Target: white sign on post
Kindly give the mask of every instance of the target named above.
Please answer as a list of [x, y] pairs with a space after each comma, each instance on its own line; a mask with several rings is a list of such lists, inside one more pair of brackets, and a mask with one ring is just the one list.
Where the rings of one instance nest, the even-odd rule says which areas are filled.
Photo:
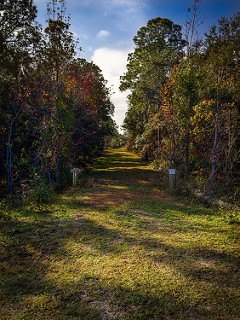
[[175, 187], [176, 183], [175, 173], [175, 169], [169, 169], [169, 178], [170, 188], [173, 189]]
[[73, 168], [72, 170], [71, 168], [71, 172], [73, 175], [73, 186], [76, 186], [77, 185], [78, 175], [80, 174], [81, 170], [78, 168]]

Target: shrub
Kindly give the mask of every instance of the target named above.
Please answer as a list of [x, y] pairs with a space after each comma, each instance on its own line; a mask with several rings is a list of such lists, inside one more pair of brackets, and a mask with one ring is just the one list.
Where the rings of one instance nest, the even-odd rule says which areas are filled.
[[222, 215], [225, 220], [230, 224], [240, 224], [240, 212], [239, 208], [235, 207], [234, 208], [227, 210], [222, 211]]
[[50, 202], [53, 199], [54, 193], [52, 186], [51, 186], [41, 177], [37, 176], [30, 186], [29, 195], [27, 199], [27, 201], [29, 201], [31, 205], [37, 206], [41, 206], [42, 204]]

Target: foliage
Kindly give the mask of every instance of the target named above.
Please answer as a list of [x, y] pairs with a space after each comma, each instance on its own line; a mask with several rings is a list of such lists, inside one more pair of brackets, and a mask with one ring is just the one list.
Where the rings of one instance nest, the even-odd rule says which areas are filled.
[[22, 79], [27, 73], [31, 67], [33, 60], [35, 50], [41, 38], [39, 27], [35, 21], [36, 15], [36, 8], [33, 4], [32, 0], [21, 1], [3, 0], [0, 4], [0, 71], [1, 75], [0, 80], [0, 151], [2, 156], [0, 162], [0, 177], [7, 177], [7, 185], [8, 193], [12, 193], [13, 187], [14, 174], [12, 170], [12, 160], [16, 151], [12, 142], [19, 116], [21, 115], [22, 109], [15, 97], [16, 92], [20, 90], [19, 85]]
[[[209, 34], [206, 34], [204, 61], [202, 67], [205, 74], [206, 82], [206, 86], [202, 93], [209, 99], [213, 99], [212, 110], [214, 117], [215, 127], [213, 149], [211, 153], [212, 161], [212, 166], [211, 181], [213, 185], [216, 181], [216, 174], [221, 174], [225, 171], [224, 175], [227, 183], [233, 178], [233, 168], [239, 160], [236, 157], [236, 150], [239, 139], [239, 132], [237, 129], [239, 122], [239, 96], [236, 92], [236, 88], [239, 84], [239, 79], [237, 70], [239, 69], [239, 57], [240, 29], [240, 12], [230, 19], [222, 18], [219, 22], [218, 27], [214, 26], [210, 29]], [[226, 162], [229, 168], [225, 169]]]
[[[37, 172], [41, 179], [50, 186], [58, 189], [68, 185], [67, 172], [71, 166], [87, 166], [91, 159], [103, 151], [107, 138], [113, 134], [114, 126], [111, 116], [114, 108], [110, 100], [110, 94], [100, 69], [95, 65], [82, 59], [75, 59], [77, 43], [74, 39], [70, 29], [70, 19], [66, 14], [66, 4], [64, 0], [52, 0], [47, 3], [47, 26], [43, 33], [35, 21], [36, 15], [36, 8], [31, 1], [18, 1], [4, 0], [4, 5], [1, 9], [0, 22], [0, 66], [1, 70], [0, 111], [0, 141], [1, 163], [0, 180], [2, 185], [7, 180], [7, 191], [5, 186], [5, 192], [12, 193], [18, 192], [21, 188], [22, 181], [32, 180], [32, 172]], [[40, 199], [45, 197], [40, 189], [33, 187], [36, 197]]]
[[52, 201], [53, 201], [54, 193], [53, 188], [42, 178], [38, 176], [37, 175], [34, 180], [29, 186], [29, 191], [27, 197], [27, 203], [28, 203], [33, 207], [39, 207], [41, 210], [41, 205], [48, 203]]
[[[142, 27], [133, 39], [136, 46], [134, 52], [129, 55], [126, 74], [121, 79], [120, 90], [131, 89], [129, 97], [129, 108], [124, 121], [124, 126], [127, 132], [128, 147], [138, 152], [142, 152], [143, 158], [154, 161], [157, 166], [166, 170], [171, 167], [176, 168], [180, 176], [187, 179], [203, 172], [211, 184], [211, 189], [216, 188], [216, 182], [227, 185], [239, 184], [239, 115], [239, 44], [240, 12], [230, 18], [224, 17], [206, 33], [204, 39], [199, 39], [197, 35], [198, 27], [202, 22], [198, 15], [200, 0], [195, 0], [193, 6], [189, 8], [185, 28], [185, 41], [181, 35], [181, 29], [172, 22], [166, 19], [157, 18], [149, 21], [146, 27]], [[186, 53], [182, 50], [186, 43]], [[173, 46], [170, 39], [175, 39]]]
[[[164, 84], [171, 69], [179, 60], [183, 55], [182, 50], [186, 42], [182, 39], [181, 26], [174, 24], [171, 20], [159, 17], [149, 21], [145, 27], [140, 28], [133, 40], [135, 44], [135, 48], [134, 52], [129, 54], [128, 58], [127, 71], [125, 75], [121, 77], [121, 81], [120, 90], [132, 89], [129, 98], [129, 108], [124, 122], [124, 126], [129, 132], [130, 145], [134, 148], [139, 151], [145, 152], [147, 158], [151, 157], [153, 150], [158, 142], [154, 141], [154, 146], [148, 144], [149, 139], [144, 133], [153, 114], [157, 112], [161, 102], [159, 95], [160, 88]], [[155, 135], [154, 140], [158, 139]]]
[[240, 224], [240, 213], [239, 208], [231, 208], [233, 209], [229, 209], [227, 210], [225, 209], [222, 213], [223, 216], [226, 221], [231, 224]]

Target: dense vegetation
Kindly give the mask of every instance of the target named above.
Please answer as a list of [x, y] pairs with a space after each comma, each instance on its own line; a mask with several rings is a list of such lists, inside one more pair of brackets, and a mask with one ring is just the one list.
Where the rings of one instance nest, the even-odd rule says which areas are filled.
[[239, 73], [240, 67], [240, 12], [230, 18], [223, 18], [206, 33], [204, 39], [198, 39], [197, 30], [201, 22], [198, 16], [199, 0], [195, 0], [193, 7], [189, 9], [185, 29], [182, 35], [180, 26], [165, 18], [156, 18], [149, 21], [146, 26], [141, 28], [134, 38], [135, 50], [128, 56], [127, 72], [121, 78], [120, 90], [130, 89], [131, 93], [128, 98], [129, 102], [129, 108], [124, 123], [128, 138], [128, 146], [133, 150], [139, 151], [146, 160], [153, 161], [157, 168], [166, 170], [172, 167], [177, 169], [178, 176], [186, 181], [194, 181], [194, 186], [210, 190], [216, 190], [216, 186], [223, 185], [234, 186], [239, 185], [239, 159], [240, 133], [239, 129], [240, 103], [239, 87], [240, 83]]
[[0, 6], [0, 111], [0, 145], [1, 163], [0, 180], [3, 193], [23, 195], [27, 196], [30, 190], [34, 190], [38, 193], [45, 190], [46, 194], [42, 194], [43, 199], [49, 193], [51, 187], [60, 189], [69, 183], [69, 167], [74, 166], [84, 167], [94, 156], [99, 155], [103, 151], [105, 140], [116, 130], [112, 119], [113, 107], [109, 97], [109, 92], [100, 69], [94, 64], [75, 57], [78, 44], [69, 29], [70, 25], [69, 19], [66, 15], [65, 0], [49, 1], [47, 8], [47, 26], [43, 32], [36, 21], [36, 8], [31, 0], [21, 1], [3, 0]]

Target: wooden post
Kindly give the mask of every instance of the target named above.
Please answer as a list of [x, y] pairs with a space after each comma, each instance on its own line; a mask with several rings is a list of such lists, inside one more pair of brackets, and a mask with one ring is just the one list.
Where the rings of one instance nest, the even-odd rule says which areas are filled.
[[175, 169], [170, 169], [169, 172], [169, 179], [170, 189], [174, 189], [176, 185]]
[[81, 171], [79, 168], [74, 168], [70, 170], [72, 171], [71, 172], [73, 175], [73, 186], [76, 186], [77, 185], [78, 177]]

